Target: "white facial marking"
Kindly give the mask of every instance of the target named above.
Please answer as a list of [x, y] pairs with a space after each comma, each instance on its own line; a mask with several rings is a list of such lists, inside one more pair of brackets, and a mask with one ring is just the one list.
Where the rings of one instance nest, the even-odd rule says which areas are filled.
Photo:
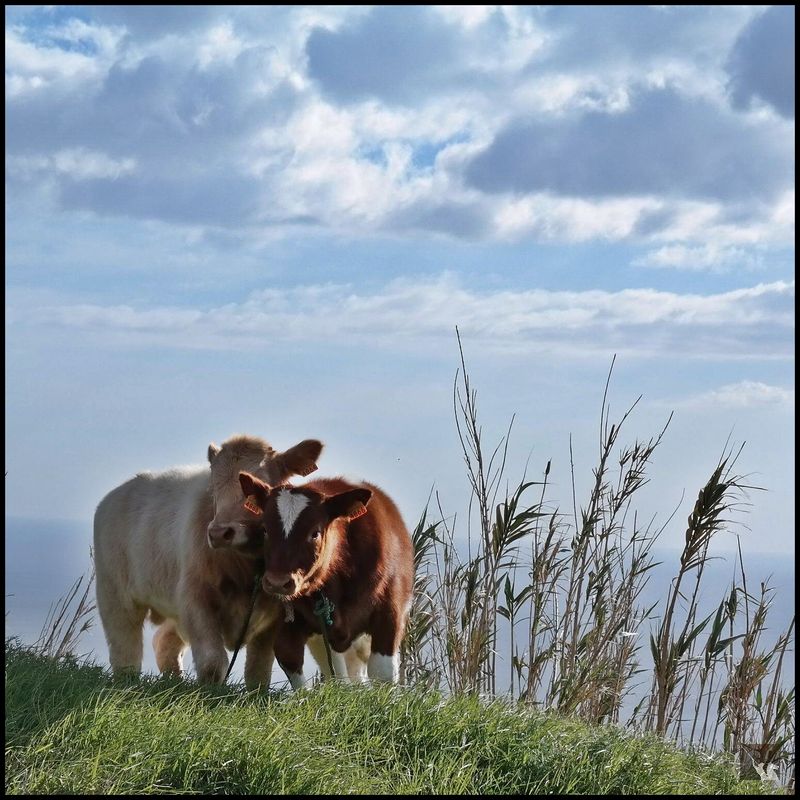
[[374, 653], [370, 655], [368, 666], [369, 678], [396, 683], [399, 676], [399, 653], [391, 656]]
[[279, 494], [277, 500], [277, 507], [284, 529], [284, 534], [287, 539], [292, 528], [302, 510], [308, 505], [310, 501], [305, 495], [298, 493], [294, 493], [289, 490], [284, 489]]

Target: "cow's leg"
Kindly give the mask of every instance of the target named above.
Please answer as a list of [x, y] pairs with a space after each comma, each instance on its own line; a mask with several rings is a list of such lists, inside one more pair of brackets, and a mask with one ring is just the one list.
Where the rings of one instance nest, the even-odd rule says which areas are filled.
[[136, 606], [116, 609], [112, 615], [108, 615], [102, 620], [109, 648], [109, 661], [115, 675], [126, 673], [138, 674], [141, 670], [143, 655], [143, 628], [146, 609]]
[[368, 674], [370, 679], [388, 682], [397, 683], [399, 676], [399, 653], [387, 654], [380, 653], [379, 651], [373, 651], [370, 656], [368, 664]]
[[182, 618], [188, 638], [191, 643], [191, 651], [198, 680], [202, 683], [222, 683], [225, 677], [229, 662], [222, 635], [213, 610], [197, 602], [192, 608], [187, 608]]
[[328, 665], [323, 639], [321, 635], [317, 634], [312, 634], [307, 640], [306, 645], [309, 651], [317, 665], [320, 671], [321, 676], [325, 679], [331, 677], [330, 669]]
[[354, 640], [351, 646], [344, 654], [347, 668], [347, 672], [353, 682], [363, 682], [367, 680], [367, 671], [368, 663], [371, 652], [371, 641], [368, 634], [362, 634]]
[[192, 638], [191, 649], [198, 680], [202, 683], [222, 683], [228, 670], [229, 659], [221, 636], [213, 637], [209, 636], [202, 639]]
[[287, 676], [293, 689], [298, 690], [304, 686], [303, 670], [304, 650], [308, 633], [295, 623], [283, 623], [277, 633], [275, 643], [275, 655], [279, 664]]
[[109, 661], [114, 674], [132, 673], [137, 674], [141, 671], [143, 655], [143, 630], [146, 608], [137, 605], [128, 600], [122, 599], [114, 583], [105, 579], [104, 574], [101, 569], [96, 576], [96, 588], [97, 606], [109, 649]]
[[[320, 634], [314, 634], [308, 640], [306, 644], [311, 654], [318, 666], [323, 679], [326, 680], [331, 677], [331, 673], [326, 650], [323, 638]], [[331, 661], [333, 665], [335, 678], [347, 679], [352, 676], [350, 672], [348, 659], [350, 652], [350, 648], [343, 653], [339, 653], [331, 648]]]
[[251, 639], [246, 646], [246, 656], [244, 673], [246, 688], [251, 689], [262, 686], [268, 688], [270, 684], [270, 679], [274, 661], [274, 647], [277, 625], [273, 625]]
[[171, 674], [179, 676], [183, 673], [182, 657], [187, 645], [178, 633], [176, 623], [172, 620], [168, 620], [159, 626], [153, 637], [153, 644], [157, 665], [161, 674]]
[[404, 620], [392, 603], [386, 603], [376, 609], [372, 616], [370, 630], [372, 636], [371, 651], [368, 663], [368, 674], [370, 679], [397, 683], [399, 678], [399, 650], [404, 628]]

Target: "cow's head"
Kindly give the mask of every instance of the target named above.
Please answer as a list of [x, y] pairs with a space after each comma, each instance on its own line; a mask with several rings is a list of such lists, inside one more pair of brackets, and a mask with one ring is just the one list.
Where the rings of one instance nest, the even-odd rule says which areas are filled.
[[319, 440], [305, 440], [282, 453], [276, 452], [268, 443], [256, 437], [237, 436], [228, 440], [220, 447], [211, 443], [208, 449], [214, 510], [214, 518], [208, 526], [208, 543], [212, 548], [230, 547], [260, 555], [263, 543], [257, 536], [255, 542], [248, 524], [254, 519], [243, 507], [244, 499], [238, 477], [240, 471], [245, 470], [273, 486], [281, 485], [293, 476], [309, 474], [317, 469], [316, 462], [324, 446]]
[[243, 471], [239, 477], [242, 490], [246, 498], [247, 513], [254, 515], [251, 527], [262, 536], [265, 567], [262, 585], [265, 592], [290, 598], [302, 596], [335, 560], [337, 537], [343, 529], [335, 524], [339, 520], [349, 521], [366, 513], [372, 492], [365, 488], [356, 488], [329, 497], [306, 487], [273, 487], [249, 473]]

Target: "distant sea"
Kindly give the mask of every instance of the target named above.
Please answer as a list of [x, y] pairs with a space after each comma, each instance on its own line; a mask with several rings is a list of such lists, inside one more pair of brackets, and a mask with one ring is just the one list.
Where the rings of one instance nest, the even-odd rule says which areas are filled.
[[[5, 636], [17, 636], [25, 643], [33, 643], [38, 637], [51, 607], [81, 575], [88, 574], [90, 567], [91, 523], [6, 517], [5, 546]], [[795, 610], [795, 575], [793, 555], [745, 554], [745, 565], [751, 593], [758, 593], [759, 582], [770, 577], [770, 585], [775, 589], [773, 606], [768, 618], [770, 629], [762, 643], [766, 646], [787, 627]], [[710, 562], [703, 580], [702, 610], [711, 614], [729, 588], [736, 562], [731, 554]], [[643, 602], [649, 605], [665, 598], [669, 581], [675, 573], [678, 560], [678, 552], [661, 550], [655, 554], [661, 565], [652, 570], [650, 582], [642, 597]], [[93, 626], [80, 637], [78, 651], [101, 665], [108, 665], [108, 652], [99, 619], [95, 611]], [[144, 671], [157, 672], [150, 640], [155, 630], [149, 623], [145, 625]], [[787, 654], [784, 675], [788, 681], [794, 672], [794, 652]], [[231, 680], [242, 680], [243, 655], [239, 656]], [[639, 632], [643, 655], [648, 651], [648, 629]], [[273, 675], [273, 684], [285, 684], [283, 672], [276, 665]], [[498, 652], [505, 655], [508, 649], [501, 631]], [[315, 669], [308, 654], [305, 672], [310, 676]], [[187, 652], [184, 664], [191, 669], [191, 655]], [[499, 668], [507, 676], [509, 667], [504, 663]]]

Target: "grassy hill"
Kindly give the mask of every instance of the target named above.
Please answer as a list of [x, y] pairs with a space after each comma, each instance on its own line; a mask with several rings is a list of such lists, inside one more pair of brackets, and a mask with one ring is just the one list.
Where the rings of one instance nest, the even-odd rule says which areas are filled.
[[672, 745], [652, 737], [636, 737], [611, 726], [594, 726], [470, 697], [447, 699], [435, 692], [385, 686], [363, 687], [329, 684], [298, 693], [246, 693], [237, 687], [206, 689], [186, 681], [146, 679], [126, 684], [114, 682], [102, 668], [68, 659], [57, 662], [6, 641], [6, 793], [93, 793], [342, 794], [349, 793], [710, 794], [765, 793], [760, 782], [738, 782], [733, 766], [715, 757], [681, 752]]

